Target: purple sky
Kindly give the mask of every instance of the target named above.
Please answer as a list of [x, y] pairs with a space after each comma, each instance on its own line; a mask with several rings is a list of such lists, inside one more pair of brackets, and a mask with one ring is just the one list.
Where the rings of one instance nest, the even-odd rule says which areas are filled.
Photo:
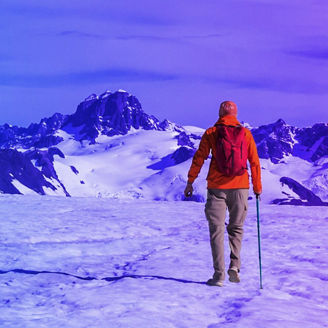
[[272, 122], [281, 117], [292, 125], [307, 126], [317, 122], [327, 122], [328, 84], [328, 0], [322, 0], [178, 0], [120, 0], [78, 0], [1, 0], [0, 7], [0, 124], [7, 123], [26, 126], [56, 112], [67, 114], [73, 113], [80, 102], [92, 93], [100, 94], [108, 89], [113, 91], [122, 88], [135, 95], [140, 101], [145, 111], [162, 119], [166, 118], [179, 124], [206, 127], [213, 124], [217, 117], [219, 103], [227, 99], [235, 101], [239, 108], [239, 119], [248, 122], [253, 126]]

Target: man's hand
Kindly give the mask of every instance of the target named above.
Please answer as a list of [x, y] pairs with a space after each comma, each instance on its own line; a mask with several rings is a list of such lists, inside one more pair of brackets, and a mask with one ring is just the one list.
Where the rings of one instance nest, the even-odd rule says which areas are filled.
[[185, 198], [186, 197], [191, 197], [193, 192], [193, 188], [191, 183], [187, 183], [187, 185], [184, 191]]
[[254, 192], [254, 193], [256, 197], [256, 199], [260, 199], [260, 197], [261, 193]]

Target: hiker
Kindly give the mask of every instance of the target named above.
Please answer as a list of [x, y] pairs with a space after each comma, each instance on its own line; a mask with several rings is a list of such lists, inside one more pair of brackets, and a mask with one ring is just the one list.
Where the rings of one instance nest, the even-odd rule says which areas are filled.
[[229, 215], [229, 222], [227, 226], [230, 250], [230, 263], [228, 271], [229, 281], [239, 283], [240, 279], [239, 275], [241, 263], [240, 255], [243, 232], [243, 226], [248, 207], [249, 185], [249, 175], [247, 169], [247, 159], [250, 163], [253, 191], [258, 198], [262, 191], [260, 163], [255, 142], [251, 133], [247, 128], [242, 127], [237, 118], [237, 105], [231, 101], [224, 101], [220, 106], [218, 120], [214, 126], [207, 129], [203, 135], [198, 148], [193, 158], [188, 175], [188, 181], [184, 193], [186, 197], [191, 197], [193, 192], [193, 184], [210, 152], [212, 156], [207, 177], [207, 201], [205, 207], [205, 213], [209, 226], [210, 242], [212, 251], [214, 274], [206, 283], [212, 286], [222, 286], [225, 278], [224, 243], [224, 237], [226, 210], [228, 207]]

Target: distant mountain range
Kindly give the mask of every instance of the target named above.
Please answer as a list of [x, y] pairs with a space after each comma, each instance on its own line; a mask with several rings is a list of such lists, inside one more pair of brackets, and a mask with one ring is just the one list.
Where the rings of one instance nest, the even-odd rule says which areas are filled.
[[[190, 162], [204, 130], [194, 127], [183, 127], [166, 120], [161, 122], [155, 117], [144, 112], [140, 103], [136, 97], [123, 90], [113, 92], [107, 91], [99, 96], [92, 94], [79, 104], [75, 113], [68, 115], [57, 113], [25, 128], [6, 124], [0, 126], [0, 192], [5, 193], [31, 193], [73, 196], [90, 196], [123, 198], [128, 197], [161, 200], [183, 200], [183, 190]], [[281, 119], [276, 122], [251, 129], [256, 142], [263, 169], [264, 193], [263, 197], [269, 202], [279, 204], [310, 205], [327, 205], [328, 177], [328, 123], [319, 123], [307, 128], [299, 128], [288, 125]], [[206, 168], [203, 168], [201, 176], [197, 181], [193, 200], [204, 201], [206, 196], [205, 189]]]

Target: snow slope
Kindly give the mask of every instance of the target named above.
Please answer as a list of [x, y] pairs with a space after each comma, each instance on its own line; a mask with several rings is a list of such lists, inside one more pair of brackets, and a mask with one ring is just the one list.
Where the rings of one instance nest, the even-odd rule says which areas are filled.
[[[107, 136], [99, 136], [96, 140], [97, 144], [91, 145], [86, 141], [84, 145], [70, 138], [56, 146], [65, 153], [65, 158], [56, 158], [54, 165], [57, 172], [61, 180], [66, 187], [71, 196], [97, 196], [117, 198], [133, 198], [146, 197], [143, 194], [143, 184], [144, 180], [148, 181], [145, 187], [150, 187], [154, 190], [147, 196], [151, 199], [156, 198], [159, 193], [165, 193], [165, 186], [171, 182], [167, 180], [164, 185], [156, 185], [154, 181], [149, 184], [149, 178], [156, 176], [156, 174], [165, 170], [166, 165], [175, 165], [175, 161], [168, 159], [165, 161], [161, 160], [166, 156], [170, 157], [175, 150], [179, 147], [175, 138], [177, 132], [159, 131], [133, 130], [126, 135], [109, 137]], [[182, 172], [178, 169], [175, 174], [181, 174], [185, 180], [187, 168]], [[78, 171], [77, 175], [70, 169], [73, 165]]]
[[[187, 175], [192, 159], [192, 155], [178, 163], [172, 157], [174, 153], [182, 148], [193, 151], [191, 147], [178, 145], [177, 137], [179, 133], [175, 131], [168, 131], [138, 130], [132, 129], [128, 134], [110, 137], [102, 135], [97, 138], [95, 144], [91, 144], [87, 141], [81, 142], [75, 140], [67, 134], [60, 132], [64, 140], [56, 146], [65, 154], [65, 158], [55, 156], [54, 167], [60, 180], [71, 196], [93, 196], [113, 198], [139, 198], [151, 200], [184, 200], [183, 192], [187, 179]], [[289, 198], [300, 199], [298, 195], [287, 186], [280, 183], [280, 178], [284, 176], [294, 179], [317, 193], [323, 201], [328, 200], [324, 178], [327, 178], [323, 171], [327, 163], [323, 160], [313, 163], [298, 157], [286, 156], [283, 160], [274, 164], [268, 159], [261, 159], [263, 183], [263, 201], [270, 204], [274, 199]], [[205, 163], [198, 178], [194, 183], [195, 193], [194, 200], [203, 202], [206, 198], [206, 179], [210, 158]], [[184, 127], [188, 136], [201, 136], [205, 130], [194, 127]], [[197, 149], [200, 140], [191, 137], [195, 149]], [[74, 172], [71, 167], [77, 168], [78, 173]]]
[[[0, 326], [17, 328], [42, 327], [139, 327], [204, 327], [213, 328], [217, 327], [318, 328], [328, 327], [327, 285], [328, 277], [328, 249], [325, 232], [328, 228], [328, 207], [305, 207], [298, 211], [299, 207], [262, 204], [261, 213], [263, 279], [264, 290], [259, 290], [259, 276], [255, 203], [250, 201], [249, 215], [246, 220], [242, 257], [241, 284], [233, 284], [226, 280], [224, 288], [206, 286], [204, 282], [213, 274], [207, 222], [204, 216], [204, 204], [193, 202], [169, 202], [142, 200], [129, 200], [88, 197], [67, 197], [30, 195], [1, 195], [0, 203]], [[226, 258], [228, 266], [228, 245], [226, 239]]]

